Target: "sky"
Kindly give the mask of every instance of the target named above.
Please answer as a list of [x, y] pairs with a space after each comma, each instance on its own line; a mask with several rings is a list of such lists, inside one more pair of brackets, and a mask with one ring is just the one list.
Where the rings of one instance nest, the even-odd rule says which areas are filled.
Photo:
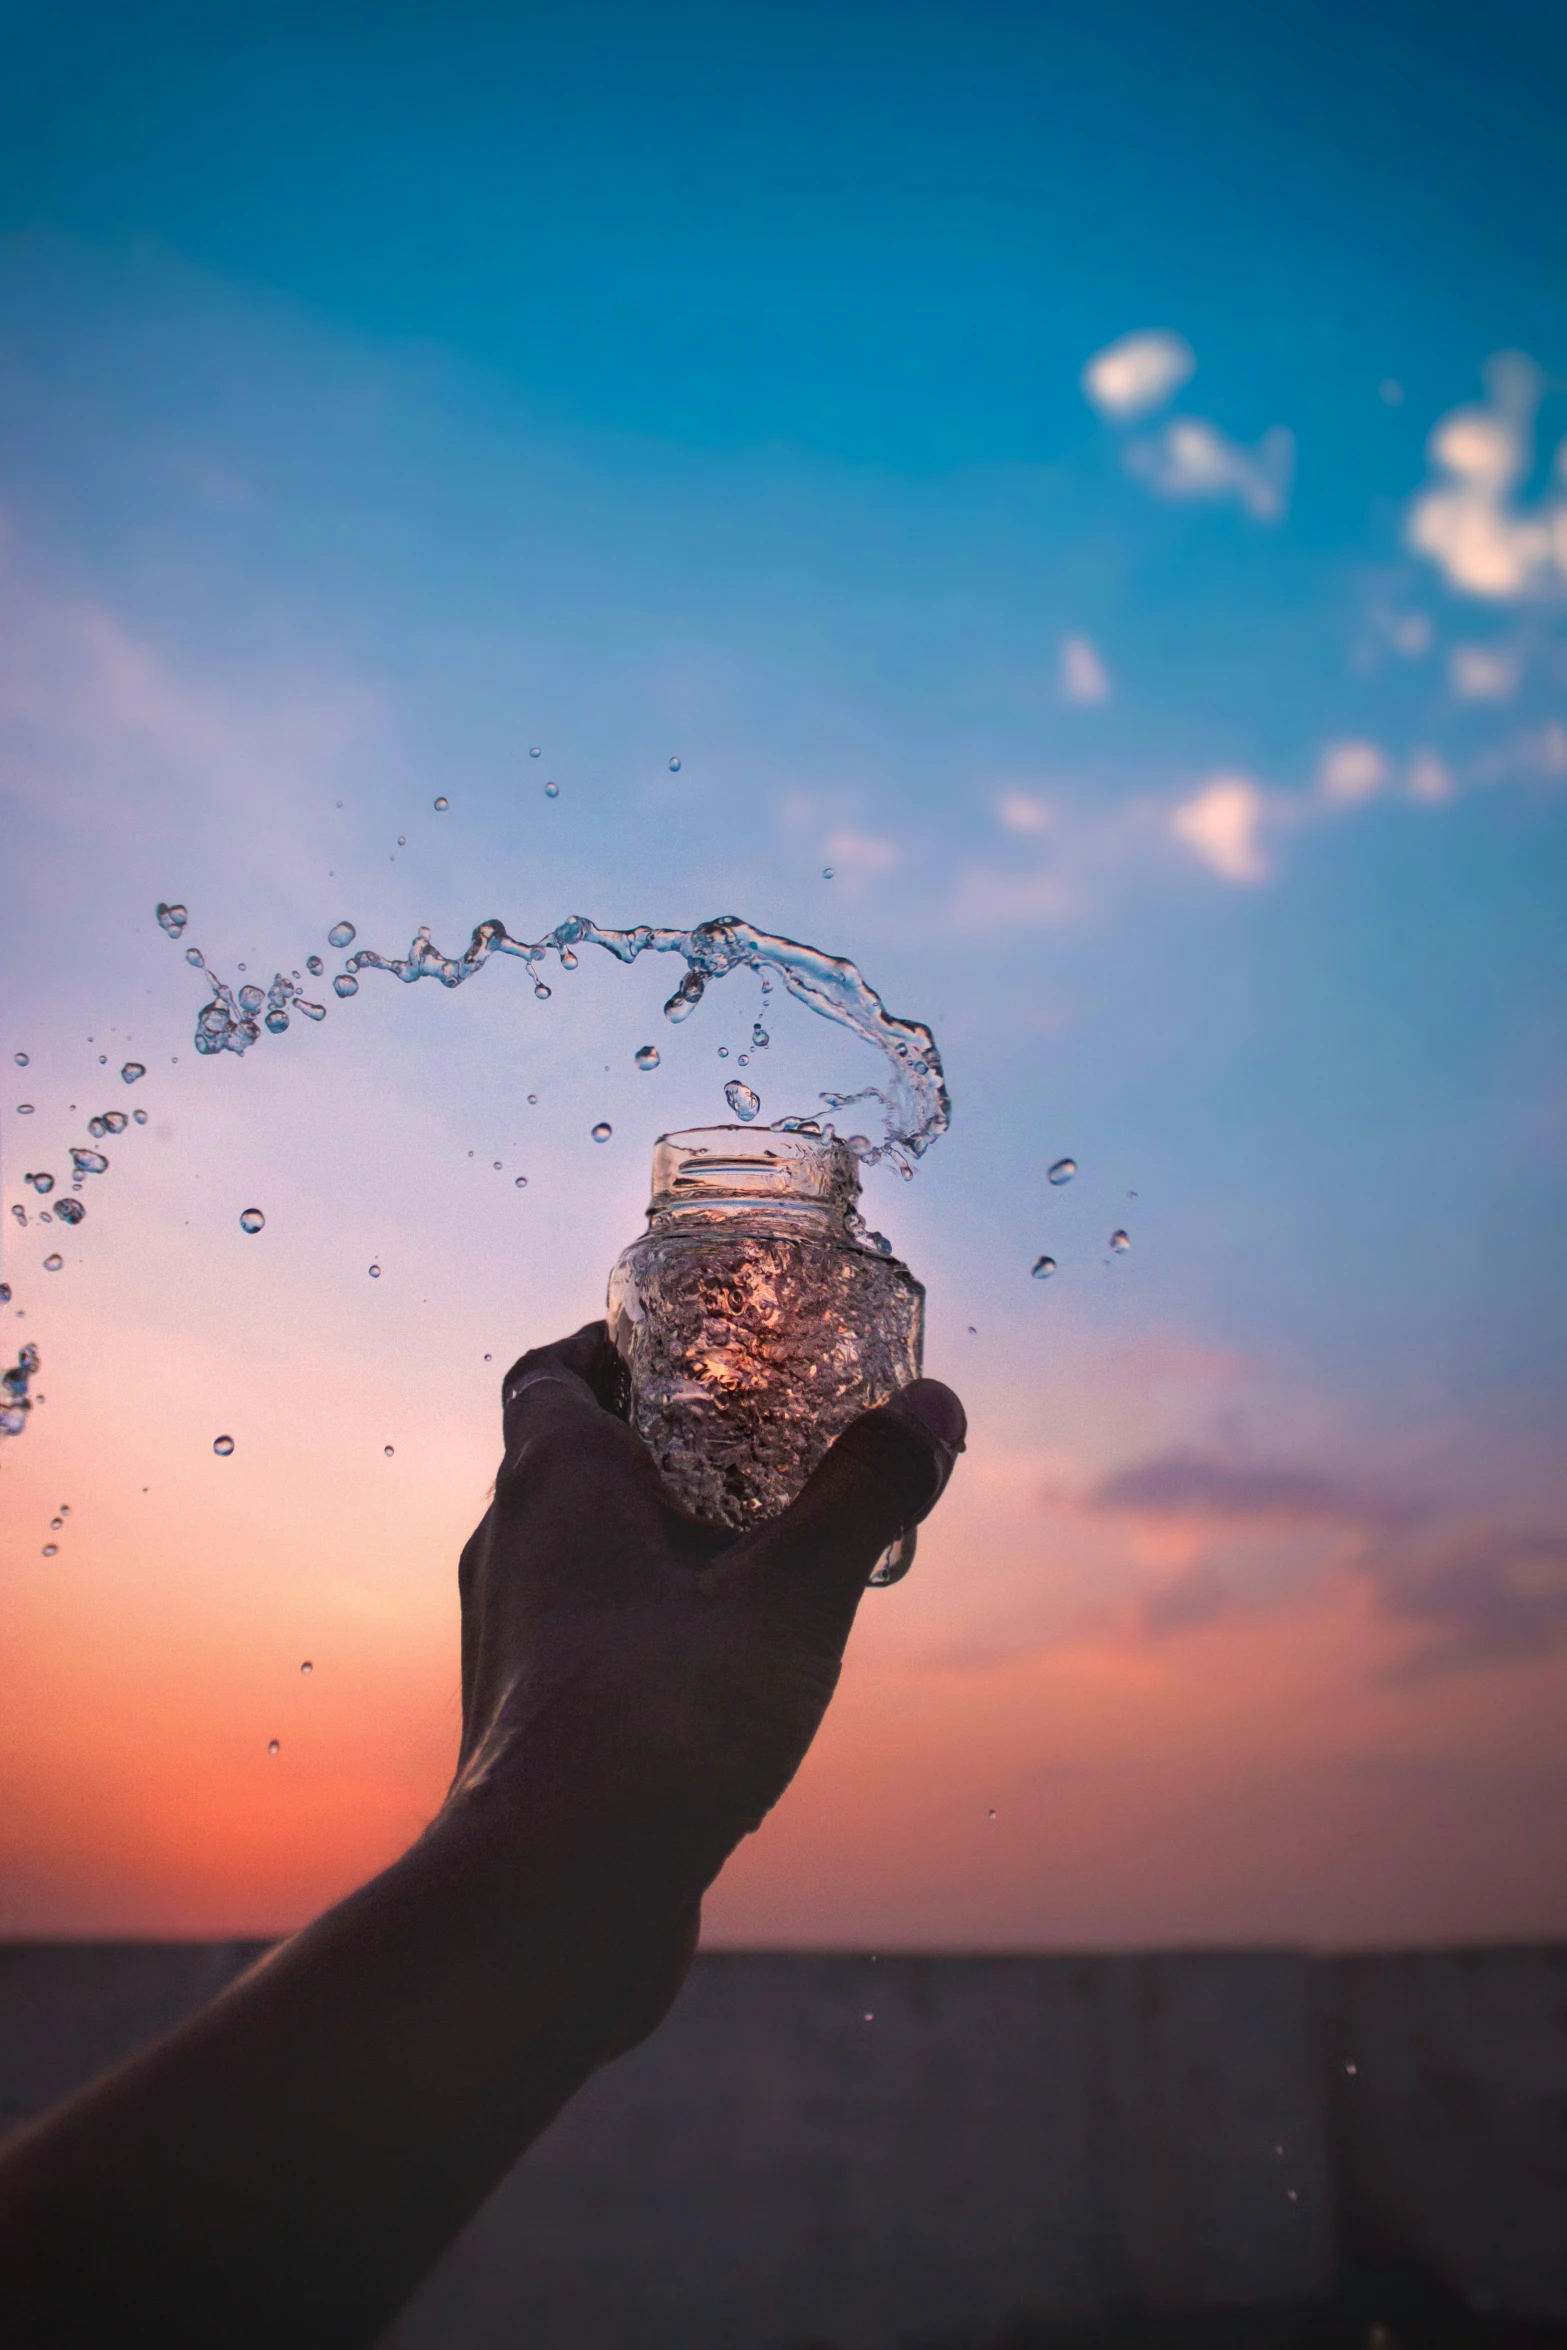
[[[423, 922], [450, 953], [489, 915], [533, 937], [566, 915], [685, 926], [727, 912], [855, 960], [892, 1010], [935, 1027], [954, 1117], [910, 1184], [869, 1172], [866, 1208], [928, 1287], [927, 1368], [964, 1394], [972, 1443], [907, 1582], [866, 1599], [835, 1710], [793, 1789], [708, 1898], [715, 1945], [978, 1948], [1497, 1941], [1567, 1932], [1567, 1534], [1562, 1193], [1567, 1154], [1567, 218], [1557, 117], [1567, 26], [1545, 6], [1192, 8], [702, 6], [8, 10], [0, 119], [0, 1018], [5, 1362], [38, 1348], [24, 1429], [0, 1440], [0, 1933], [261, 1934], [294, 1926], [400, 1851], [438, 1806], [457, 1742], [456, 1557], [494, 1475], [500, 1371], [599, 1311], [609, 1264], [640, 1228], [655, 1135], [715, 1119], [761, 1000], [742, 974], [670, 1028], [668, 969], [588, 957], [541, 1002], [511, 962], [454, 993], [371, 974], [339, 1001], [329, 928], [398, 954]], [[191, 943], [235, 986], [325, 957], [321, 1020], [203, 1059]], [[771, 1118], [873, 1077], [865, 1050], [779, 998], [749, 1073]], [[136, 1110], [71, 1225], [55, 1215], [90, 1118]]]

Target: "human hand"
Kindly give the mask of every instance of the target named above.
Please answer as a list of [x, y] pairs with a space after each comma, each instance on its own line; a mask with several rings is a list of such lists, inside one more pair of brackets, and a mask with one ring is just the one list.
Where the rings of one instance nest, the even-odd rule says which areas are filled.
[[919, 1380], [841, 1434], [792, 1506], [743, 1537], [689, 1517], [665, 1487], [646, 1448], [620, 1414], [624, 1370], [601, 1321], [522, 1358], [504, 1380], [506, 1450], [491, 1506], [461, 1558], [463, 1734], [453, 1805], [517, 1801], [537, 1836], [540, 1790], [562, 1839], [619, 1846], [628, 1836], [682, 1880], [693, 1906], [740, 1836], [756, 1827], [793, 1777], [828, 1706], [866, 1578], [889, 1543], [934, 1507], [965, 1439], [959, 1400], [939, 1382]]

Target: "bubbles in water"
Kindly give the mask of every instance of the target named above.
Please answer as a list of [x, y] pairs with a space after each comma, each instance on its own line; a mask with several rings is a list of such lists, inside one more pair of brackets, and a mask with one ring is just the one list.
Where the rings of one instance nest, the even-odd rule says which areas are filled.
[[1070, 1182], [1078, 1171], [1077, 1162], [1070, 1157], [1064, 1157], [1051, 1165], [1047, 1172], [1047, 1181], [1056, 1187]]
[[633, 1056], [635, 1068], [643, 1072], [649, 1072], [658, 1067], [661, 1061], [661, 1056], [657, 1047], [650, 1044], [637, 1050]]
[[443, 795], [435, 798], [433, 802], [434, 809], [438, 812], [445, 812], [449, 806], [449, 799]]
[[108, 1158], [99, 1151], [73, 1146], [70, 1155], [77, 1175], [99, 1174], [107, 1171], [109, 1164]]
[[18, 1051], [14, 1056], [15, 1065], [19, 1067], [25, 1067], [29, 1065], [29, 1055], [25, 1052]]
[[145, 1126], [149, 1119], [149, 1113], [143, 1108], [137, 1108], [132, 1113], [133, 1121], [141, 1126]]
[[680, 772], [682, 764], [681, 759], [677, 756], [671, 756], [668, 762], [668, 768], [671, 773]]
[[318, 955], [313, 954], [307, 957], [307, 969], [312, 976], [320, 976], [324, 971], [324, 960]]
[[127, 1061], [122, 1067], [120, 1072], [123, 1082], [129, 1085], [138, 1082], [146, 1073], [145, 1065], [134, 1061]]
[[335, 949], [342, 949], [352, 943], [357, 934], [355, 924], [346, 920], [342, 920], [332, 926], [328, 933], [328, 943]]
[[235, 1441], [231, 1434], [221, 1434], [213, 1440], [212, 1451], [219, 1457], [226, 1458], [233, 1454], [235, 1447]]
[[308, 1659], [301, 1662], [300, 1671], [303, 1676], [310, 1676], [313, 1672], [313, 1661]]
[[530, 747], [529, 756], [536, 759], [542, 756], [541, 746], [535, 746]]
[[760, 1096], [742, 1080], [732, 1079], [724, 1088], [725, 1098], [733, 1112], [744, 1122], [749, 1122], [757, 1116], [761, 1107]]
[[34, 1105], [28, 1101], [16, 1104], [17, 1115], [34, 1115]]
[[822, 868], [822, 879], [831, 881], [835, 877], [835, 872], [833, 868], [829, 867]]
[[359, 989], [359, 981], [350, 973], [345, 972], [336, 976], [333, 981], [334, 992], [340, 998], [348, 998], [356, 995]]
[[759, 1020], [753, 1026], [751, 1042], [754, 1049], [766, 1049], [770, 1043], [770, 1037]]
[[591, 1128], [591, 1137], [597, 1143], [601, 1144], [606, 1142], [611, 1138], [613, 1130], [611, 1124], [606, 1121], [600, 1121]]
[[1053, 1276], [1057, 1270], [1056, 1260], [1047, 1254], [1043, 1254], [1035, 1262], [1031, 1269], [1032, 1277], [1037, 1280], [1044, 1280]]
[[52, 1272], [62, 1269], [63, 1265], [63, 1257], [57, 1253], [52, 1253], [43, 1259], [43, 1269]]
[[38, 1193], [45, 1196], [53, 1191], [55, 1179], [52, 1174], [44, 1172], [26, 1173], [23, 1179], [25, 1184], [31, 1187]]
[[1131, 1242], [1125, 1229], [1119, 1228], [1110, 1235], [1109, 1246], [1116, 1254], [1125, 1254], [1130, 1250]]
[[280, 1751], [280, 1741], [275, 1738], [268, 1741], [267, 1752], [270, 1757], [276, 1757]]
[[156, 906], [156, 920], [169, 936], [178, 938], [188, 923], [188, 910], [184, 905], [161, 902]]
[[42, 1555], [47, 1558], [52, 1558], [58, 1554], [58, 1545], [52, 1542], [43, 1546]]
[[378, 1262], [371, 1264], [368, 1269], [369, 1278], [378, 1279], [381, 1277], [381, 1268]]
[[256, 1235], [264, 1229], [265, 1221], [264, 1213], [257, 1207], [250, 1207], [241, 1212], [239, 1222], [241, 1230], [248, 1235]]
[[81, 1202], [73, 1198], [67, 1197], [58, 1202], [54, 1211], [58, 1219], [72, 1226], [79, 1224], [85, 1218], [85, 1207]]
[[383, 1447], [384, 1456], [388, 1458], [393, 1458], [395, 1449], [392, 1445], [388, 1444]]
[[557, 781], [547, 781], [544, 787], [545, 796], [554, 799], [559, 797], [561, 789]]
[[519, 1189], [527, 1187], [528, 1181], [527, 1176], [519, 1176], [514, 1179], [514, 1187]]

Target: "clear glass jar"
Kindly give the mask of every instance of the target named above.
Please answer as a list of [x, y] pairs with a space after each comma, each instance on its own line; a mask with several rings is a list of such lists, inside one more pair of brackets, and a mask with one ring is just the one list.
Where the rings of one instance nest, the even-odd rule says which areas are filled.
[[[623, 1252], [610, 1274], [607, 1306], [610, 1335], [629, 1369], [632, 1420], [680, 1501], [698, 1516], [744, 1531], [792, 1501], [835, 1436], [858, 1414], [884, 1401], [921, 1373], [925, 1290], [908, 1268], [865, 1234], [857, 1213], [858, 1163], [842, 1141], [783, 1131], [719, 1127], [662, 1136], [655, 1146], [648, 1230]], [[912, 1532], [888, 1554], [872, 1580], [895, 1581], [913, 1558]]]

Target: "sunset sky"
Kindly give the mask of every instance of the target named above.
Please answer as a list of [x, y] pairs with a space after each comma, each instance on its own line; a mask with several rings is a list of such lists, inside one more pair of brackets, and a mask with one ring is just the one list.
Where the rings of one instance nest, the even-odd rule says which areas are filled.
[[[400, 1850], [437, 1805], [456, 1749], [456, 1553], [486, 1500], [505, 1364], [600, 1311], [608, 1265], [640, 1227], [653, 1137], [717, 1119], [760, 998], [738, 975], [676, 1029], [659, 1012], [675, 971], [590, 956], [541, 1003], [511, 962], [453, 994], [368, 974], [352, 1002], [331, 995], [333, 923], [391, 954], [425, 921], [450, 953], [490, 914], [533, 936], [565, 916], [684, 925], [727, 912], [855, 959], [892, 1009], [935, 1027], [955, 1116], [912, 1184], [872, 1173], [867, 1210], [929, 1287], [928, 1367], [964, 1394], [972, 1445], [907, 1583], [866, 1600], [837, 1707], [794, 1789], [710, 1897], [714, 1943], [1024, 1948], [1265, 1941], [1366, 1944], [1567, 1933], [1567, 1486], [1563, 1175], [1567, 1162], [1567, 219], [1559, 119], [1567, 24], [1547, 8], [948, 5], [107, 7], [13, 22], [0, 89], [0, 1135], [5, 1363], [38, 1346], [30, 1424], [0, 1443], [0, 1933], [216, 1935], [291, 1927]], [[192, 942], [236, 985], [325, 956], [325, 1021], [200, 1060]], [[864, 1050], [778, 996], [751, 1075], [769, 1118], [874, 1077]], [[71, 1227], [50, 1221], [91, 1115], [138, 1109]]]

